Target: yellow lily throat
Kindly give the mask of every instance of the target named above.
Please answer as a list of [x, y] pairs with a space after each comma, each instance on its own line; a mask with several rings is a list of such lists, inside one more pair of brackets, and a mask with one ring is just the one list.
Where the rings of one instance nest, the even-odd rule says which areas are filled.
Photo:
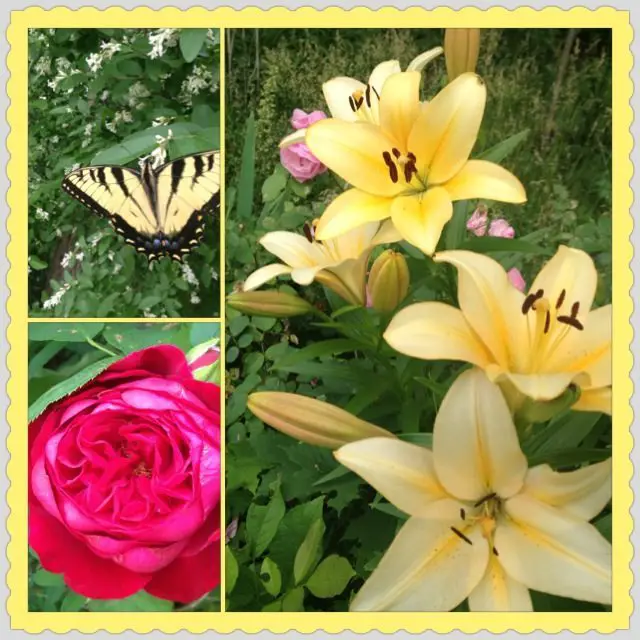
[[[464, 524], [460, 529], [471, 529], [478, 523], [483, 536], [489, 544], [494, 555], [498, 557], [499, 553], [493, 544], [494, 533], [496, 528], [496, 520], [502, 508], [502, 499], [495, 493], [490, 493], [471, 506], [476, 512], [472, 515], [462, 507], [460, 510], [460, 517]], [[451, 531], [469, 545], [473, 544], [471, 540], [458, 528], [451, 526]]]
[[372, 101], [372, 93], [375, 94], [375, 98], [379, 101], [380, 95], [372, 85], [367, 84], [365, 91], [359, 90], [354, 91], [348, 98], [349, 105], [351, 109], [358, 117], [360, 119], [367, 122], [376, 122], [376, 119], [372, 111], [373, 102]]
[[[562, 290], [554, 306], [551, 305], [548, 299], [544, 297], [544, 291], [540, 289], [533, 293], [528, 294], [522, 305], [522, 313], [527, 316], [531, 310], [535, 313], [535, 336], [531, 351], [533, 360], [530, 364], [532, 370], [537, 370], [538, 365], [548, 359], [563, 340], [572, 327], [579, 331], [584, 330], [584, 326], [577, 317], [580, 305], [577, 301], [571, 304], [570, 314], [559, 314], [566, 301], [566, 290]], [[565, 325], [558, 333], [559, 324]], [[554, 336], [554, 341], [550, 338]]]

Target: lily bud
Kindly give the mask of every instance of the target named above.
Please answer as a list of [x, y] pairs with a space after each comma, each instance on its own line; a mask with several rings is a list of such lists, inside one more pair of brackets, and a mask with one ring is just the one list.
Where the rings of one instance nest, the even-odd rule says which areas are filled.
[[475, 72], [479, 52], [480, 42], [480, 29], [445, 29], [444, 48], [446, 65], [449, 82], [453, 81], [456, 77], [466, 72]]
[[385, 251], [375, 260], [370, 272], [368, 282], [368, 290], [372, 305], [378, 312], [390, 312], [396, 309], [406, 296], [409, 288], [410, 278], [408, 266], [405, 258], [402, 254], [389, 249]]
[[367, 438], [380, 437], [395, 438], [394, 434], [382, 428], [358, 418], [348, 412], [330, 404], [313, 398], [282, 392], [255, 392], [248, 397], [247, 406], [254, 415], [270, 426], [296, 439], [313, 445], [336, 449], [348, 443]]
[[548, 421], [560, 413], [568, 409], [576, 403], [580, 397], [581, 392], [579, 386], [571, 384], [564, 393], [552, 400], [548, 401], [537, 401], [527, 397], [516, 412], [514, 418], [517, 425], [529, 425]]
[[275, 291], [249, 291], [231, 294], [227, 299], [227, 303], [230, 307], [248, 315], [252, 315], [279, 318], [284, 318], [302, 315], [315, 311], [313, 306], [305, 300], [293, 294]]

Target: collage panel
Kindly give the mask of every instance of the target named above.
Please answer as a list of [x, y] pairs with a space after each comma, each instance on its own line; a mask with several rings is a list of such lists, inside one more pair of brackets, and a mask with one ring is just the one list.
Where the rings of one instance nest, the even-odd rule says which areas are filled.
[[30, 317], [113, 318], [220, 317], [220, 296], [220, 32], [218, 28], [178, 29], [93, 28], [29, 28], [28, 39], [29, 70], [28, 85], [29, 157], [28, 305]]
[[611, 613], [614, 590], [612, 579], [612, 455], [612, 30], [555, 28], [275, 29], [225, 29], [228, 54], [225, 60], [226, 292], [225, 603], [229, 612], [303, 612], [537, 611]]
[[129, 612], [220, 612], [221, 391], [220, 323], [30, 322], [28, 334], [28, 394], [29, 412], [28, 477], [28, 611], [33, 612], [83, 612], [106, 613]]

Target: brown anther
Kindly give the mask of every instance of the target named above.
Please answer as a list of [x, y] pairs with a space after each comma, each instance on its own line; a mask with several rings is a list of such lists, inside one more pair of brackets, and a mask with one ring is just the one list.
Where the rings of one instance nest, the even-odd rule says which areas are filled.
[[395, 164], [391, 158], [391, 154], [388, 151], [384, 151], [382, 155], [385, 162], [389, 170], [390, 178], [394, 184], [398, 182], [398, 172], [397, 168]]
[[571, 310], [571, 316], [575, 318], [577, 315], [579, 311], [580, 303], [578, 302], [576, 302], [572, 305]]
[[492, 551], [495, 556], [498, 557], [499, 555], [499, 554], [496, 548], [494, 547], [492, 547]]
[[547, 310], [545, 318], [544, 333], [546, 334], [549, 332], [551, 319], [550, 312]]
[[356, 112], [357, 110], [357, 109], [354, 98], [350, 95], [349, 98], [349, 105], [353, 112]]
[[581, 331], [584, 330], [583, 324], [576, 318], [572, 316], [558, 316], [557, 319], [558, 322], [571, 326]]
[[392, 148], [392, 152], [395, 158], [398, 159], [400, 158], [401, 154], [401, 152], [396, 148]]
[[417, 170], [415, 166], [415, 160], [411, 160], [404, 165], [404, 174], [405, 180], [408, 184], [411, 180], [413, 173], [417, 174]]
[[359, 109], [361, 106], [364, 100], [364, 96], [360, 96], [359, 98], [355, 98], [354, 100], [356, 105], [356, 109]]
[[365, 100], [368, 108], [372, 107], [371, 106], [371, 98], [370, 100], [371, 92], [371, 86], [367, 85], [365, 93]]
[[306, 238], [310, 243], [313, 243], [314, 239], [313, 227], [312, 226], [309, 222], [305, 222], [303, 226], [303, 231]]
[[380, 97], [380, 96], [377, 91], [373, 85], [369, 85], [371, 89], [372, 89], [376, 96], [379, 101]]
[[464, 521], [466, 518], [466, 513], [464, 509], [462, 507], [460, 510], [460, 518]]
[[556, 309], [559, 309], [562, 305], [565, 299], [566, 293], [567, 292], [563, 289], [560, 294], [557, 300], [556, 305]]
[[450, 526], [451, 530], [460, 538], [468, 544], [471, 545], [473, 544], [471, 540], [460, 531], [454, 527]]
[[528, 294], [525, 299], [523, 303], [521, 311], [523, 315], [526, 315], [531, 309], [533, 305], [537, 299], [535, 294]]
[[497, 496], [498, 495], [494, 492], [487, 495], [474, 504], [474, 507], [478, 507]]

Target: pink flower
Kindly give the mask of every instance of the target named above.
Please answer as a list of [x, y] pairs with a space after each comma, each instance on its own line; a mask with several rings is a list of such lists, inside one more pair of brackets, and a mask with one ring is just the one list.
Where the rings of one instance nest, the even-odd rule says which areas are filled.
[[289, 146], [280, 148], [280, 155], [281, 163], [298, 182], [304, 182], [309, 180], [326, 171], [327, 169], [311, 152], [305, 143], [296, 143]]
[[484, 206], [480, 205], [473, 213], [467, 221], [466, 228], [477, 236], [485, 236], [488, 218], [487, 210]]
[[520, 271], [516, 268], [513, 268], [508, 271], [507, 275], [510, 282], [515, 287], [520, 291], [524, 292], [526, 288], [526, 283]]
[[295, 108], [290, 121], [293, 128], [297, 130], [306, 128], [315, 122], [327, 118], [327, 116], [324, 112], [317, 110], [307, 114], [305, 111]]
[[96, 599], [123, 599], [143, 589], [157, 597], [184, 603], [194, 601], [215, 588], [220, 582], [220, 388], [214, 384], [195, 380], [183, 352], [172, 345], [160, 345], [137, 351], [110, 365], [104, 372], [68, 396], [52, 404], [29, 425], [29, 542], [46, 570], [62, 574], [67, 585], [80, 595]]
[[515, 230], [509, 224], [506, 220], [502, 219], [496, 219], [491, 222], [489, 230], [489, 235], [495, 237], [510, 238], [514, 238], [515, 234]]

